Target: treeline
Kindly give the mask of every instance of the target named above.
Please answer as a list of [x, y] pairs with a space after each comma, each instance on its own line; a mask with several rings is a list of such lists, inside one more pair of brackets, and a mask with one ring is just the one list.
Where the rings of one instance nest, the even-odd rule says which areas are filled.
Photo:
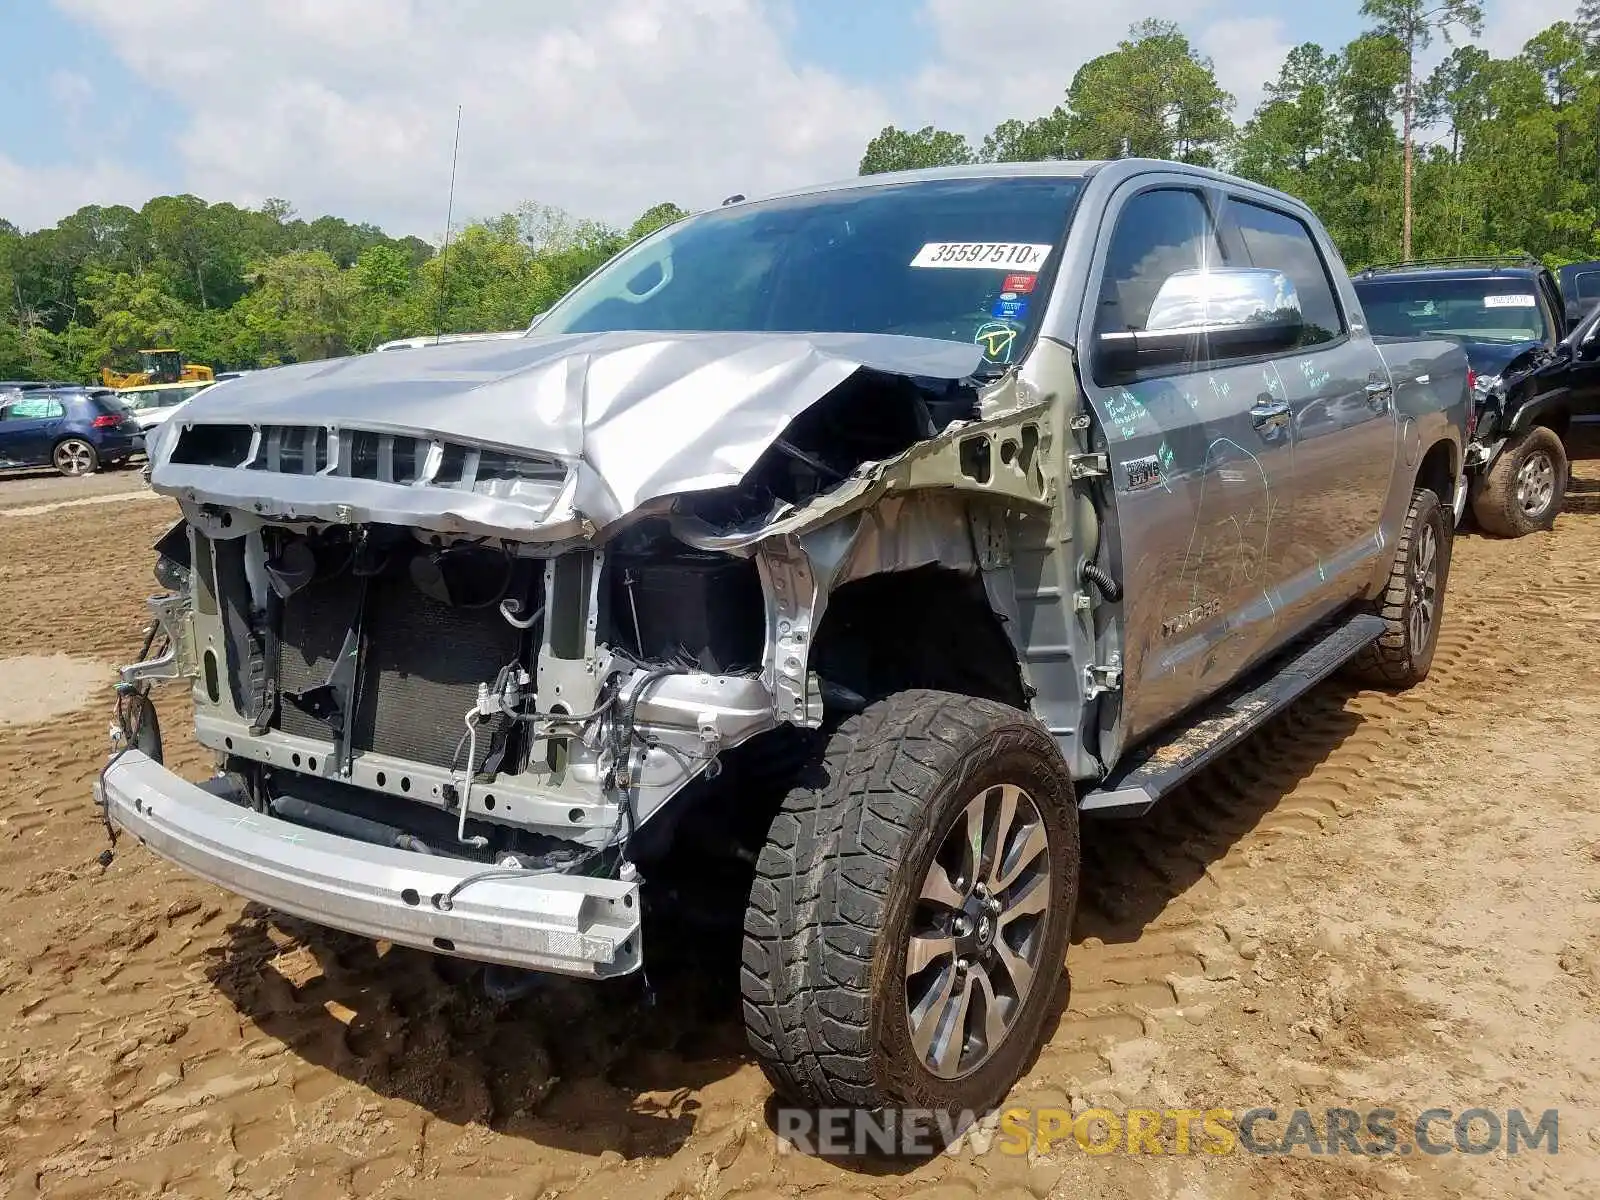
[[[1339, 50], [1304, 43], [1290, 53], [1259, 107], [1240, 125], [1232, 119], [1233, 98], [1219, 85], [1213, 65], [1174, 23], [1141, 21], [1115, 50], [1085, 64], [1070, 81], [1061, 104], [1045, 115], [1004, 121], [977, 145], [950, 130], [885, 128], [866, 148], [861, 173], [960, 163], [1146, 156], [1219, 166], [1301, 197], [1323, 218], [1351, 268], [1405, 255], [1405, 130], [1411, 126], [1414, 163], [1412, 257], [1513, 253], [1534, 254], [1553, 265], [1600, 256], [1600, 0], [1585, 0], [1574, 21], [1557, 23], [1530, 40], [1515, 58], [1495, 58], [1470, 39], [1482, 29], [1479, 6], [1466, 0], [1369, 0], [1362, 6], [1372, 28]], [[1423, 74], [1415, 63], [1436, 42], [1449, 53], [1437, 70]]]
[[390, 238], [376, 227], [326, 216], [307, 222], [277, 199], [254, 211], [184, 195], [155, 198], [141, 208], [88, 206], [47, 229], [26, 233], [0, 219], [0, 378], [93, 380], [102, 366], [133, 367], [141, 348], [176, 346], [187, 360], [223, 369], [248, 369], [364, 351], [390, 338], [434, 332], [519, 328], [628, 242], [684, 214], [673, 204], [656, 205], [623, 231], [536, 204], [469, 226], [453, 236], [445, 255], [417, 237]]

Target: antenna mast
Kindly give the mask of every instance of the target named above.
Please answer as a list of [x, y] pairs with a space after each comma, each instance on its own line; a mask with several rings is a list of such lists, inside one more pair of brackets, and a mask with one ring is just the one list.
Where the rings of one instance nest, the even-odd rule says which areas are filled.
[[458, 105], [457, 117], [452, 155], [446, 224], [441, 252], [440, 295], [437, 317], [436, 343], [443, 336], [448, 300], [448, 252], [453, 221], [453, 206], [462, 114], [462, 106]]

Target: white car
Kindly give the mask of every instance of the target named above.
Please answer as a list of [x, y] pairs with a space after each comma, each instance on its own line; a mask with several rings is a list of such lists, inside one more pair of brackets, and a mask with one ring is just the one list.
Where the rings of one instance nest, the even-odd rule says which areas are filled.
[[215, 385], [213, 382], [195, 383], [175, 383], [146, 385], [117, 390], [116, 395], [137, 422], [143, 431], [147, 432], [166, 421], [180, 405], [193, 396]]
[[375, 347], [374, 352], [383, 352], [421, 348], [436, 345], [469, 341], [500, 340], [514, 339], [526, 336], [526, 330], [517, 330], [434, 335], [392, 340]]

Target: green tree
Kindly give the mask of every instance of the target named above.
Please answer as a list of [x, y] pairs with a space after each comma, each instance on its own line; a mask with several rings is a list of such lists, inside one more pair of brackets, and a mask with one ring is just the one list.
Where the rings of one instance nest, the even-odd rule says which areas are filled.
[[1059, 160], [1073, 157], [1069, 143], [1071, 117], [1066, 107], [1058, 105], [1050, 114], [1028, 121], [1012, 119], [1000, 123], [984, 140], [977, 156], [981, 162], [1021, 162]]
[[1292, 49], [1275, 81], [1267, 85], [1264, 100], [1241, 131], [1234, 153], [1233, 169], [1250, 178], [1287, 190], [1304, 190], [1315, 168], [1326, 163], [1335, 152], [1334, 143], [1338, 129], [1338, 112], [1334, 105], [1340, 60], [1315, 43], [1306, 43]]
[[645, 211], [632, 225], [625, 236], [625, 240], [631, 243], [690, 215], [687, 211], [670, 202], [664, 202], [653, 206]]
[[1198, 53], [1176, 24], [1148, 19], [1134, 25], [1116, 50], [1087, 62], [1075, 75], [1067, 91], [1068, 126], [1067, 143], [1069, 157], [1094, 159], [1130, 156], [1172, 159], [1203, 165], [1214, 165], [1234, 133], [1228, 114], [1235, 101], [1218, 83], [1212, 61]]
[[239, 323], [257, 348], [263, 366], [330, 357], [348, 352], [354, 296], [352, 273], [342, 271], [332, 257], [323, 250], [296, 251], [257, 265], [252, 269], [254, 288], [236, 304]]
[[859, 166], [860, 175], [968, 164], [974, 161], [975, 157], [967, 140], [963, 135], [938, 129], [930, 125], [914, 132], [888, 126], [869, 142]]
[[1403, 210], [1402, 255], [1408, 262], [1412, 256], [1413, 211], [1414, 137], [1417, 95], [1416, 62], [1418, 54], [1428, 49], [1436, 33], [1450, 41], [1456, 28], [1464, 29], [1475, 36], [1482, 32], [1482, 9], [1477, 0], [1363, 0], [1361, 14], [1373, 21], [1378, 32], [1393, 38], [1403, 50], [1405, 62], [1401, 101], [1403, 160]]

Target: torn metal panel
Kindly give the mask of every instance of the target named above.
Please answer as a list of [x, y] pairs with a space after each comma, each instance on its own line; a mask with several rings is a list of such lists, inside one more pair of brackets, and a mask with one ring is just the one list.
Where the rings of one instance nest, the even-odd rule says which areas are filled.
[[[307, 520], [403, 524], [452, 533], [491, 533], [541, 539], [589, 534], [661, 497], [737, 485], [796, 417], [860, 370], [949, 382], [967, 378], [982, 364], [978, 347], [930, 339], [874, 334], [629, 332], [454, 344], [413, 355], [371, 355], [279, 368], [194, 397], [178, 420], [165, 424], [151, 447], [152, 487], [175, 497]], [[480, 488], [481, 458], [491, 453], [534, 454], [566, 469], [550, 473], [517, 466], [517, 482]], [[438, 448], [422, 453], [420, 468], [395, 474], [393, 441], [472, 446], [452, 471]], [[192, 432], [250, 428], [248, 443], [218, 437], [205, 454], [179, 450]], [[353, 456], [362, 437], [373, 438], [387, 477], [351, 470]]]

